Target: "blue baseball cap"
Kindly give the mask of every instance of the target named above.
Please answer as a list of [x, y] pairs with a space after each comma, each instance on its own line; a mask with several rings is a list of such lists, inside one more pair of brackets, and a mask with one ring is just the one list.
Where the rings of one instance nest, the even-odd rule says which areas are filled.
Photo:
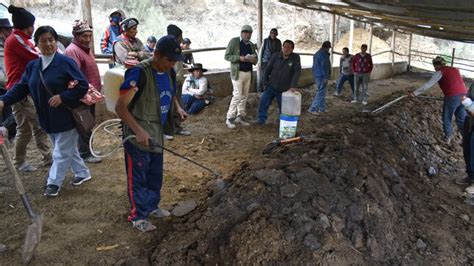
[[184, 61], [184, 57], [181, 53], [181, 49], [179, 44], [175, 36], [170, 35], [166, 35], [166, 36], [161, 37], [158, 41], [155, 47], [155, 50], [157, 50], [162, 54], [170, 59], [174, 60], [175, 61]]

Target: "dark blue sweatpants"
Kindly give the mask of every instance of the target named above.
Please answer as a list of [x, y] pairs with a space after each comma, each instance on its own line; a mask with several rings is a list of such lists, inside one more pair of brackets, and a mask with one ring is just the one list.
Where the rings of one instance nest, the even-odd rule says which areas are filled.
[[146, 219], [153, 210], [157, 209], [160, 199], [160, 191], [162, 186], [163, 176], [163, 153], [152, 153], [139, 150], [135, 145], [134, 145], [128, 141], [124, 143], [125, 157], [125, 161], [127, 176], [127, 191], [131, 207], [131, 212], [128, 218], [129, 221], [133, 221], [141, 219]]

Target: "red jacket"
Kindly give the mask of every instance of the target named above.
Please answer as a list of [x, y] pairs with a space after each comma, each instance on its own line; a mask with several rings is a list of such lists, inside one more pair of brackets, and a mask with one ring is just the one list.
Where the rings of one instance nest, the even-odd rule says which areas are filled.
[[65, 55], [72, 58], [77, 64], [82, 73], [86, 78], [90, 84], [100, 91], [101, 87], [101, 81], [98, 67], [95, 61], [94, 56], [90, 50], [90, 48], [84, 47], [74, 41], [66, 48]]
[[438, 82], [439, 85], [445, 96], [454, 96], [465, 95], [467, 94], [467, 90], [465, 86], [464, 82], [458, 69], [453, 67], [443, 66], [440, 70], [442, 74], [442, 78]]
[[363, 56], [359, 53], [354, 56], [352, 63], [354, 73], [369, 73], [372, 71], [373, 67], [372, 59], [371, 55], [367, 53]]
[[22, 75], [25, 70], [28, 63], [33, 60], [39, 58], [39, 54], [30, 40], [32, 38], [23, 32], [15, 28], [12, 33], [5, 41], [4, 50], [4, 56], [5, 66], [7, 74], [7, 80], [6, 89], [12, 89], [13, 85], [20, 81]]

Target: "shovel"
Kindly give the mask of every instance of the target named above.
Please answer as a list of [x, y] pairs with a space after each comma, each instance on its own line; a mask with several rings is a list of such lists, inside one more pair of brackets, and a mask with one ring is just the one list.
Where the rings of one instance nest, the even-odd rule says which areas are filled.
[[298, 137], [286, 139], [277, 139], [266, 145], [266, 146], [262, 152], [262, 154], [268, 154], [275, 149], [283, 145], [289, 144], [291, 143], [302, 142], [304, 138], [303, 136], [298, 136]]
[[402, 96], [401, 96], [390, 102], [376, 109], [371, 112], [373, 114], [377, 114], [379, 113], [388, 107], [394, 104], [399, 101], [404, 99], [404, 98], [408, 97], [408, 95], [404, 95]]
[[32, 258], [37, 247], [40, 241], [42, 231], [43, 219], [42, 214], [36, 214], [33, 210], [31, 206], [30, 201], [26, 193], [19, 175], [12, 163], [2, 135], [0, 133], [0, 152], [3, 158], [10, 173], [13, 175], [15, 184], [28, 215], [33, 222], [28, 226], [26, 234], [25, 241], [22, 252], [22, 257], [24, 264], [28, 264]]

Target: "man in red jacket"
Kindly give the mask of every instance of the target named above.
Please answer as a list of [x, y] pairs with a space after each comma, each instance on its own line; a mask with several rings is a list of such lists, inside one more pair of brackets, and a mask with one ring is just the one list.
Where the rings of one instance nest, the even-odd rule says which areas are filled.
[[[352, 64], [354, 74], [355, 88], [353, 95], [352, 103], [356, 103], [361, 100], [363, 105], [367, 105], [368, 95], [368, 84], [371, 72], [373, 68], [372, 58], [370, 54], [366, 53], [367, 49], [367, 45], [362, 43], [361, 48], [361, 52], [355, 55]], [[359, 91], [360, 86], [363, 88]]]
[[[27, 10], [10, 5], [8, 10], [12, 15], [13, 26], [14, 28], [13, 33], [5, 40], [4, 57], [8, 81], [6, 85], [7, 90], [11, 89], [13, 85], [19, 82], [27, 64], [31, 61], [39, 57], [38, 53], [30, 40], [34, 30], [34, 26], [35, 17]], [[37, 169], [26, 161], [26, 156], [27, 146], [33, 135], [36, 146], [43, 156], [43, 163], [48, 166], [51, 162], [51, 157], [49, 145], [49, 141], [45, 132], [41, 129], [37, 120], [35, 107], [30, 95], [21, 101], [13, 105], [13, 112], [17, 125], [17, 134], [15, 142], [15, 146], [14, 165], [21, 171], [29, 172]]]
[[447, 144], [451, 143], [453, 131], [451, 123], [453, 115], [455, 115], [458, 128], [458, 130], [462, 132], [466, 115], [465, 109], [461, 102], [464, 95], [468, 94], [464, 82], [458, 69], [453, 67], [446, 66], [446, 62], [442, 57], [438, 56], [432, 61], [434, 68], [436, 71], [428, 82], [416, 90], [408, 94], [413, 97], [417, 96], [428, 90], [437, 83], [438, 83], [444, 95], [443, 112], [442, 116], [443, 124], [443, 128]]
[[[78, 64], [79, 68], [88, 81], [89, 85], [100, 91], [101, 87], [100, 73], [93, 54], [90, 48], [93, 32], [92, 27], [87, 22], [76, 20], [74, 23], [72, 32], [74, 37], [73, 41], [67, 48], [64, 55], [71, 57]], [[92, 132], [82, 133], [81, 132], [79, 140], [79, 153], [86, 163], [97, 163], [101, 162], [101, 159], [93, 156], [90, 152], [89, 146], [89, 142]], [[91, 111], [95, 116], [95, 105], [90, 105]]]

